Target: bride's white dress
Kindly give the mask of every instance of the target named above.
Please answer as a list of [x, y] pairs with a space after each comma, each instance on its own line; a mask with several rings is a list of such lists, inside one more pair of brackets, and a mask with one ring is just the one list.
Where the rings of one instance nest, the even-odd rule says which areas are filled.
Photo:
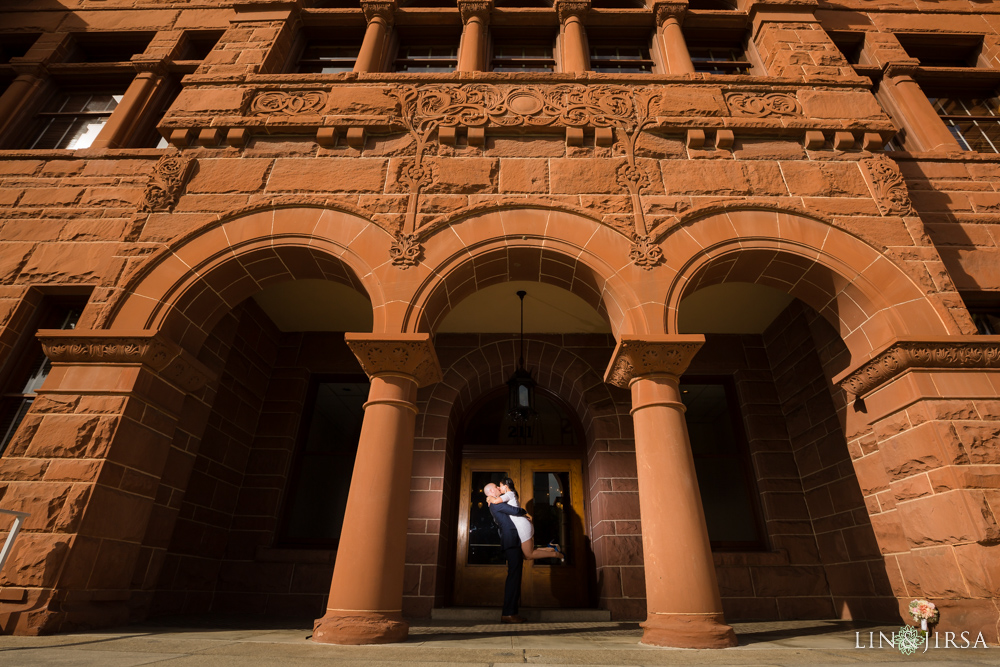
[[[518, 533], [519, 538], [522, 543], [531, 539], [534, 533], [533, 529], [533, 525], [531, 521], [525, 517], [521, 516], [510, 516]], [[512, 490], [499, 497], [509, 505], [516, 508], [520, 507], [518, 501], [517, 496]]]

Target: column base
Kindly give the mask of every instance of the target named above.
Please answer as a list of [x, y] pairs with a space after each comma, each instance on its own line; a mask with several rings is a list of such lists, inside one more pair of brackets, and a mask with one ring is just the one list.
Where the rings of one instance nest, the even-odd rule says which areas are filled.
[[405, 641], [408, 635], [408, 624], [399, 612], [328, 611], [325, 616], [315, 621], [312, 641], [320, 643], [351, 645], [394, 643]]
[[649, 614], [646, 621], [641, 624], [644, 630], [641, 643], [645, 645], [682, 648], [725, 648], [737, 645], [737, 638], [732, 628], [726, 624], [722, 613], [715, 614]]

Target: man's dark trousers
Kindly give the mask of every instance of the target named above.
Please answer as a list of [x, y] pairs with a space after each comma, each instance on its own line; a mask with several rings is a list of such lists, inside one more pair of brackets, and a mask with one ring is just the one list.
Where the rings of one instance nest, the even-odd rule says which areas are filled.
[[504, 549], [504, 555], [507, 561], [508, 570], [505, 582], [503, 607], [502, 616], [513, 616], [518, 614], [521, 590], [522, 576], [522, 569], [524, 558], [520, 546]]
[[517, 614], [519, 605], [522, 574], [522, 566], [524, 558], [516, 528], [510, 516], [523, 516], [526, 512], [521, 508], [516, 508], [503, 503], [489, 505], [491, 514], [498, 527], [503, 553], [508, 565], [508, 571], [505, 583], [504, 598], [502, 616], [513, 616]]

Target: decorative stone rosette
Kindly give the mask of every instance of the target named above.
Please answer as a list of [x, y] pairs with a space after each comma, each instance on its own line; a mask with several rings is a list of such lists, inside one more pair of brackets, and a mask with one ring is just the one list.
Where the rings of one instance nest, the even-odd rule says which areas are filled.
[[962, 336], [955, 339], [931, 341], [898, 340], [838, 383], [845, 391], [856, 396], [863, 396], [909, 369], [967, 369], [1000, 368], [1000, 336]]

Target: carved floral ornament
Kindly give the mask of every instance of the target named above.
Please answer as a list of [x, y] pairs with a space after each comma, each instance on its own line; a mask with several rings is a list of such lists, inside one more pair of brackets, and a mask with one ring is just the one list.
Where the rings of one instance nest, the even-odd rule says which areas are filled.
[[904, 216], [913, 214], [912, 206], [904, 179], [895, 162], [882, 153], [876, 153], [859, 161], [875, 201], [880, 211], [883, 216]]
[[150, 212], [164, 210], [171, 210], [179, 198], [191, 166], [191, 160], [176, 154], [163, 155], [154, 167], [153, 173], [145, 189], [138, 209], [143, 212]]
[[412, 377], [420, 388], [440, 381], [442, 376], [439, 362], [428, 334], [398, 334], [394, 335], [349, 333], [344, 336], [348, 346], [355, 355], [366, 374], [371, 377], [381, 374], [394, 374]]
[[1000, 368], [1000, 337], [988, 337], [984, 340], [973, 340], [969, 337], [964, 341], [959, 342], [931, 341], [898, 341], [838, 383], [844, 390], [856, 396], [863, 396], [907, 370], [916, 368], [927, 369], [967, 369]]
[[327, 101], [327, 92], [313, 90], [311, 91], [269, 91], [259, 92], [252, 100], [249, 107], [249, 113], [255, 115], [288, 115], [319, 114], [324, 108]]
[[759, 118], [773, 116], [802, 116], [802, 110], [794, 94], [786, 93], [757, 93], [742, 92], [738, 93], [729, 93], [724, 96], [732, 116], [750, 116]]
[[605, 382], [626, 389], [633, 379], [649, 375], [667, 375], [680, 376], [688, 367], [692, 359], [704, 343], [704, 337], [699, 335], [653, 335], [642, 338], [632, 337], [621, 337], [605, 375]]
[[192, 391], [204, 385], [214, 376], [204, 365], [178, 346], [162, 339], [152, 332], [144, 332], [128, 335], [121, 335], [111, 331], [41, 330], [37, 335], [46, 355], [52, 362], [65, 363], [134, 364], [142, 364], [156, 371], [163, 377], [173, 382], [185, 390]]

